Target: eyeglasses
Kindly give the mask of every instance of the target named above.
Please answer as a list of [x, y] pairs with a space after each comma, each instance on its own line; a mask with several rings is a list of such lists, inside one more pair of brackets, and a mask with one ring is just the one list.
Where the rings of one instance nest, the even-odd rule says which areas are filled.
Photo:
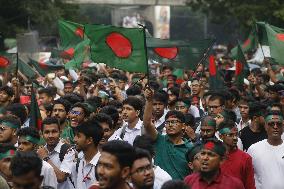
[[282, 122], [268, 122], [268, 126], [273, 127], [276, 125], [277, 127], [281, 127], [282, 126]]
[[150, 171], [153, 167], [150, 163], [149, 165], [142, 167], [138, 168], [137, 170], [132, 173], [133, 174], [137, 173], [138, 174], [143, 175], [141, 174], [145, 174], [146, 171]]
[[72, 110], [68, 112], [71, 114], [74, 115], [79, 115], [83, 114], [79, 111]]
[[7, 128], [4, 126], [0, 126], [0, 132], [3, 132], [8, 129], [9, 128]]
[[178, 123], [182, 123], [178, 120], [172, 120], [168, 121], [165, 121], [165, 125], [172, 125], [176, 126]]
[[209, 110], [210, 109], [216, 109], [220, 107], [222, 105], [217, 105], [215, 106], [207, 106]]

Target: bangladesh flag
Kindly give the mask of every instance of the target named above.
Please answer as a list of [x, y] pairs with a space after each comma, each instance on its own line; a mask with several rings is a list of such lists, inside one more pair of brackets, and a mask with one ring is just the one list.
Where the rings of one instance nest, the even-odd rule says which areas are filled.
[[146, 55], [145, 38], [144, 29], [140, 28], [124, 28], [106, 25], [85, 25], [85, 32], [87, 36], [90, 40], [90, 44], [91, 58], [94, 62], [99, 63], [104, 63], [111, 67], [131, 72], [137, 72], [148, 73], [148, 68], [147, 70], [148, 64]]
[[[154, 40], [152, 39], [148, 39], [147, 37], [148, 57], [160, 63], [169, 65], [176, 68], [189, 69], [194, 70], [199, 62], [203, 57], [204, 55], [212, 45], [215, 41], [214, 39], [207, 39], [196, 41], [187, 42], [177, 41], [163, 40], [159, 39], [164, 42], [162, 44], [158, 43], [157, 39], [154, 39], [155, 44], [152, 41], [150, 46], [148, 41]], [[166, 47], [164, 43], [168, 43]]]
[[[254, 28], [250, 33], [247, 39], [243, 42], [241, 46], [244, 53], [257, 49], [258, 46], [256, 32]], [[238, 57], [238, 46], [234, 47], [231, 51], [231, 57], [234, 59]]]
[[31, 59], [30, 58], [30, 63], [38, 72], [41, 76], [46, 76], [48, 73], [53, 72], [57, 70], [63, 69], [64, 67], [64, 65], [59, 65], [54, 63], [49, 60], [46, 60], [42, 59], [38, 61]]
[[244, 79], [247, 75], [249, 72], [249, 68], [247, 63], [243, 52], [240, 44], [238, 44], [237, 49], [237, 54], [235, 68], [235, 81], [237, 85], [238, 86], [242, 87], [244, 83]]
[[58, 23], [59, 30], [60, 42], [61, 49], [68, 49], [73, 48], [79, 43], [84, 40], [84, 26], [81, 24], [69, 21], [61, 20], [59, 20]]
[[34, 127], [40, 131], [42, 126], [42, 120], [40, 112], [37, 101], [36, 97], [36, 93], [34, 89], [34, 83], [32, 83], [32, 90], [31, 97], [30, 112], [30, 116], [29, 127]]
[[[9, 54], [5, 52], [1, 52], [3, 53], [0, 53], [0, 73], [3, 73], [11, 71], [13, 69], [12, 64], [13, 66], [13, 62], [16, 62], [16, 54]], [[15, 65], [14, 66], [15, 68]]]
[[215, 91], [219, 90], [224, 89], [224, 82], [217, 68], [216, 64], [215, 57], [214, 55], [210, 55], [209, 58], [209, 66], [208, 64], [209, 72], [209, 89], [213, 91]]
[[30, 65], [29, 67], [29, 64], [23, 61], [23, 60], [19, 58], [18, 63], [18, 71], [19, 71], [28, 78], [35, 78], [37, 74], [35, 70], [34, 71]]

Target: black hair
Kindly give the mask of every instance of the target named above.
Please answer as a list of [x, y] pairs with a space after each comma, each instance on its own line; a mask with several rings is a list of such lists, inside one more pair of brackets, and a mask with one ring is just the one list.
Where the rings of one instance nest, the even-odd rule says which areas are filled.
[[240, 99], [240, 95], [238, 90], [236, 89], [231, 88], [230, 90], [229, 88], [229, 91], [232, 95], [235, 101], [238, 102]]
[[200, 152], [202, 148], [202, 144], [200, 143], [196, 143], [192, 146], [194, 147], [192, 147], [186, 152], [185, 157], [188, 163], [189, 162], [193, 162], [194, 158], [194, 156]]
[[235, 122], [233, 120], [227, 119], [225, 120], [218, 125], [218, 131], [219, 131], [224, 128], [228, 128], [231, 129], [235, 127], [236, 127]]
[[225, 116], [224, 117], [225, 119], [229, 119], [235, 122], [237, 122], [237, 116], [235, 112], [231, 110], [226, 109], [224, 110]]
[[83, 103], [77, 102], [79, 103], [74, 104], [71, 109], [72, 109], [76, 107], [82, 108], [84, 112], [85, 117], [89, 117], [90, 113], [90, 112], [87, 105]]
[[18, 137], [25, 136], [31, 136], [35, 138], [40, 139], [40, 135], [37, 129], [33, 127], [23, 127], [25, 128], [21, 128], [17, 131], [17, 135]]
[[57, 124], [55, 125], [57, 125], [59, 130], [60, 130], [60, 124], [58, 119], [54, 117], [49, 117], [45, 118], [42, 122], [42, 132], [44, 129], [45, 125]]
[[141, 87], [137, 85], [132, 85], [134, 86], [129, 87], [126, 91], [127, 96], [131, 96], [140, 95], [142, 92], [142, 88]]
[[178, 97], [179, 95], [179, 91], [180, 91], [178, 87], [172, 87], [167, 90], [169, 91], [174, 95]]
[[25, 106], [19, 103], [12, 103], [14, 104], [9, 104], [5, 109], [5, 111], [10, 111], [11, 113], [12, 114], [16, 116], [20, 119], [22, 125], [26, 120], [28, 115], [27, 115]]
[[13, 176], [21, 176], [26, 174], [34, 170], [35, 176], [40, 177], [41, 173], [42, 165], [42, 161], [37, 155], [35, 152], [17, 152], [16, 156], [13, 157], [11, 163], [10, 168]]
[[3, 92], [7, 93], [8, 96], [11, 97], [15, 94], [14, 93], [13, 88], [6, 85], [1, 87], [0, 86], [0, 91], [5, 91]]
[[68, 101], [62, 98], [58, 98], [60, 99], [54, 101], [53, 103], [53, 107], [55, 104], [60, 104], [64, 106], [66, 113], [68, 113], [71, 107], [71, 103]]
[[225, 102], [224, 97], [220, 96], [222, 95], [217, 94], [213, 94], [209, 97], [209, 101], [212, 101], [219, 100], [221, 106], [225, 105]]
[[98, 108], [102, 106], [102, 99], [100, 97], [95, 96], [88, 98], [86, 101], [86, 103], [90, 104], [91, 106], [97, 109]]
[[65, 87], [66, 84], [71, 84], [74, 88], [74, 85], [72, 81], [68, 80], [63, 82]]
[[179, 102], [183, 102], [187, 105], [188, 105], [189, 108], [191, 105], [191, 98], [189, 97], [183, 97], [185, 98], [180, 98], [176, 99], [175, 103]]
[[129, 144], [128, 142], [117, 140], [112, 140], [102, 145], [102, 152], [105, 152], [110, 154], [116, 157], [117, 160], [120, 165], [121, 168], [126, 167], [131, 167], [134, 161], [135, 157], [135, 152], [134, 147]]
[[281, 111], [268, 111], [267, 113], [266, 111], [265, 117], [269, 116], [270, 115], [276, 115], [284, 117], [283, 116], [283, 115]]
[[114, 106], [114, 107], [118, 109], [118, 108], [122, 108], [123, 106], [122, 102], [117, 100], [113, 100], [109, 102], [108, 105]]
[[147, 158], [148, 159], [151, 164], [152, 162], [152, 157], [149, 152], [149, 151], [146, 150], [141, 148], [135, 148], [135, 156], [134, 161], [137, 160], [144, 158]]
[[11, 114], [8, 114], [0, 118], [0, 123], [5, 122], [9, 122], [16, 126], [18, 127], [16, 128], [20, 128], [21, 124], [20, 119], [18, 117]]
[[153, 100], [155, 100], [161, 102], [166, 106], [168, 103], [168, 95], [165, 91], [161, 90], [156, 92], [155, 92], [153, 96]]
[[106, 123], [108, 124], [110, 129], [114, 129], [114, 126], [112, 118], [107, 114], [105, 113], [101, 113], [101, 112], [97, 114], [94, 118], [98, 123]]
[[126, 82], [128, 81], [128, 79], [126, 75], [124, 74], [120, 74], [118, 78], [118, 79], [123, 81]]
[[261, 72], [260, 68], [255, 68], [251, 70], [250, 73], [256, 76], [260, 75], [261, 74], [263, 73]]
[[143, 106], [141, 100], [139, 98], [135, 97], [130, 97], [126, 98], [123, 102], [123, 106], [124, 105], [126, 104], [131, 106], [136, 110], [142, 111]]
[[179, 180], [170, 180], [166, 182], [162, 185], [161, 189], [190, 189], [189, 186], [186, 185], [183, 181]]
[[83, 102], [84, 100], [85, 99], [81, 96], [75, 93], [70, 93], [72, 94], [67, 94], [62, 97], [64, 99], [68, 101], [72, 104], [75, 104], [79, 102]]
[[115, 107], [110, 105], [103, 107], [100, 111], [100, 113], [103, 113], [109, 115], [107, 116], [111, 116], [110, 117], [113, 122], [112, 127], [110, 126], [111, 128], [115, 126], [117, 123], [119, 119], [119, 113]]
[[264, 104], [257, 101], [255, 101], [250, 103], [249, 104], [249, 116], [251, 119], [255, 116], [261, 116], [263, 115], [266, 108], [266, 106]]
[[98, 146], [99, 143], [102, 138], [104, 133], [103, 134], [103, 129], [102, 129], [97, 121], [93, 119], [92, 119], [85, 121], [75, 128], [75, 132], [81, 133], [85, 135], [87, 137], [91, 137], [95, 146]]
[[43, 88], [39, 90], [38, 89], [38, 94], [45, 94], [49, 97], [53, 97], [54, 96], [53, 92], [51, 88]]
[[160, 86], [158, 82], [156, 81], [151, 81], [150, 79], [149, 83], [149, 87], [153, 89], [155, 91], [156, 91], [160, 89]]
[[183, 123], [185, 123], [185, 118], [184, 114], [179, 111], [173, 110], [171, 111], [170, 111], [166, 114], [165, 118], [166, 120], [170, 117], [175, 117], [181, 121]]
[[150, 153], [152, 157], [155, 155], [155, 148], [154, 146], [155, 144], [151, 137], [147, 135], [143, 135], [139, 136], [139, 134], [135, 139], [133, 143], [133, 147], [142, 149], [146, 150]]
[[270, 105], [270, 109], [273, 107], [277, 107], [281, 110], [279, 111], [282, 111], [282, 105], [279, 103], [274, 103]]
[[170, 66], [165, 65], [165, 66], [162, 67], [162, 71], [167, 70], [165, 69], [170, 69], [172, 72], [173, 68]]
[[192, 114], [188, 113], [189, 114], [185, 114], [185, 124], [188, 126], [192, 126], [190, 127], [195, 128], [195, 122], [196, 124], [195, 118]]

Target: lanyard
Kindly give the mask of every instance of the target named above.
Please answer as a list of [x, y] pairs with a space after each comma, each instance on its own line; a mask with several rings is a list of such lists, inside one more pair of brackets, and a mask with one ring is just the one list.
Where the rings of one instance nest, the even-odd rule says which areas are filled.
[[90, 175], [91, 171], [92, 170], [94, 165], [93, 166], [92, 164], [90, 169], [84, 177], [84, 171], [85, 163], [83, 160], [83, 166], [82, 171], [83, 181], [81, 182], [87, 182], [85, 181], [90, 180], [92, 179], [88, 176]]

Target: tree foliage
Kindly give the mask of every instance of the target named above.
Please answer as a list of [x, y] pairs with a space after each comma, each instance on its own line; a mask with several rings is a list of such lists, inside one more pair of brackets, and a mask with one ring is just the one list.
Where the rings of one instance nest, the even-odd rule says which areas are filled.
[[0, 32], [6, 37], [14, 37], [18, 33], [24, 32], [28, 30], [28, 20], [30, 21], [30, 25], [33, 30], [37, 30], [43, 35], [50, 35], [56, 33], [57, 23], [57, 19], [62, 18], [77, 21], [78, 19], [78, 5], [68, 4], [64, 3], [64, 0], [4, 0], [0, 0], [0, 28], [1, 28]]
[[241, 27], [242, 29], [252, 25], [253, 21], [257, 20], [260, 21], [264, 21], [269, 23], [280, 27], [284, 27], [284, 5], [283, 0], [188, 0], [188, 5], [192, 7], [193, 10], [200, 10], [207, 14], [212, 21], [218, 23], [223, 23], [231, 19], [236, 19]]

